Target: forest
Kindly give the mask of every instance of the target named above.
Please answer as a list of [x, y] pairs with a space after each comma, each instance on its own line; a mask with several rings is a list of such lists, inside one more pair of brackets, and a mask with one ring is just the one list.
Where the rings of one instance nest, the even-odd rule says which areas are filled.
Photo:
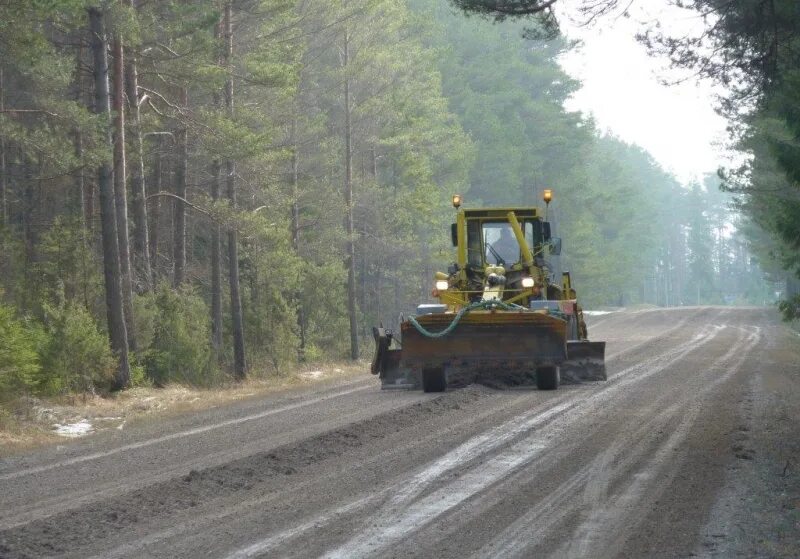
[[[703, 66], [722, 80], [727, 70], [752, 87], [731, 101], [739, 126], [733, 140], [751, 156], [743, 167], [683, 185], [643, 149], [600, 131], [590, 117], [563, 107], [581, 81], [560, 68], [559, 57], [574, 46], [554, 29], [550, 17], [493, 22], [498, 15], [463, 17], [464, 4], [434, 0], [120, 0], [32, 0], [0, 3], [0, 401], [20, 395], [118, 391], [134, 385], [180, 383], [209, 386], [249, 376], [276, 375], [300, 362], [365, 358], [371, 353], [371, 325], [391, 324], [429, 298], [434, 273], [454, 260], [450, 244], [451, 194], [462, 193], [467, 205], [538, 205], [545, 187], [556, 193], [549, 214], [565, 250], [556, 267], [570, 271], [585, 308], [640, 305], [771, 304], [787, 268], [797, 272], [799, 240], [797, 71], [786, 29], [771, 30], [768, 23], [800, 18], [791, 0], [772, 2], [785, 12], [764, 20], [761, 35], [728, 12], [710, 37], [736, 49], [743, 35], [775, 57], [762, 71]], [[675, 65], [702, 64], [694, 44], [673, 44], [668, 36], [645, 36], [650, 50], [671, 49]], [[788, 292], [783, 310], [797, 315], [800, 299]], [[765, 2], [738, 2], [754, 10]], [[776, 32], [774, 51], [765, 39]]]

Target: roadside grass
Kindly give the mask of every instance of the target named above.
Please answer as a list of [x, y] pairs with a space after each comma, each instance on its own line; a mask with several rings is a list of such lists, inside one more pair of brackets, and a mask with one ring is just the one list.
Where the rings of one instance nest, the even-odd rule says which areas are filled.
[[112, 429], [122, 430], [137, 421], [194, 412], [317, 383], [335, 381], [366, 374], [369, 366], [366, 362], [326, 362], [306, 365], [280, 374], [254, 375], [242, 382], [229, 381], [214, 387], [195, 387], [173, 383], [162, 388], [141, 386], [108, 395], [87, 394], [70, 394], [49, 398], [22, 397], [0, 404], [0, 456], [11, 454], [48, 444], [62, 443], [66, 440]]

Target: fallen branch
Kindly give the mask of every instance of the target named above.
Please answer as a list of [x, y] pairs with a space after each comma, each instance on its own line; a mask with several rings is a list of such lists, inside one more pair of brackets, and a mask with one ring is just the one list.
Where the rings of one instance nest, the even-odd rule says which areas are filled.
[[163, 191], [155, 193], [146, 196], [146, 201], [156, 197], [166, 197], [175, 199], [181, 201], [185, 205], [207, 216], [214, 221], [221, 224], [225, 224], [217, 218], [207, 209], [190, 202], [184, 198], [172, 193]]
[[30, 113], [43, 114], [48, 115], [55, 118], [62, 118], [57, 114], [46, 110], [40, 109], [4, 109], [0, 111], [0, 113]]

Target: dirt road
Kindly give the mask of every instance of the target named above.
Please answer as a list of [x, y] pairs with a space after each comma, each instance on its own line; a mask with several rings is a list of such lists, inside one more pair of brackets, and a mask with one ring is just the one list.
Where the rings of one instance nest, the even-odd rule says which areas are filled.
[[315, 387], [199, 414], [98, 435], [82, 441], [0, 460], [0, 556], [9, 557], [422, 557], [800, 557], [800, 337], [779, 323], [774, 310], [703, 307], [616, 313], [591, 318], [591, 338], [607, 340], [608, 381], [541, 392], [531, 389], [499, 391], [477, 386], [438, 395], [380, 390], [374, 378]]

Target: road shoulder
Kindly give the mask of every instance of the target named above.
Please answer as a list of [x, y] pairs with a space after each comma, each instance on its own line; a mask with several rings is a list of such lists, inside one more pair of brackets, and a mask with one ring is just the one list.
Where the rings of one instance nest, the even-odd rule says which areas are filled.
[[763, 361], [751, 377], [739, 405], [740, 422], [730, 435], [732, 460], [726, 472], [724, 486], [701, 535], [701, 546], [694, 552], [700, 557], [796, 557], [800, 548], [800, 415], [800, 346], [800, 340], [787, 328], [776, 326], [763, 353]]

